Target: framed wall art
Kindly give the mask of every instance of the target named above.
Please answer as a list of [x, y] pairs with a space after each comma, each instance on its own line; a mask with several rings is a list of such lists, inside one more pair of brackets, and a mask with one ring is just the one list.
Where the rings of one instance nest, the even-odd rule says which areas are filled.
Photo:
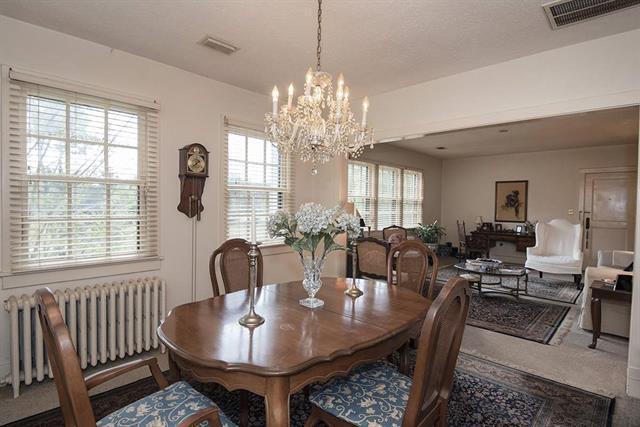
[[495, 189], [495, 222], [516, 222], [521, 223], [527, 221], [528, 199], [528, 181], [524, 180], [520, 181], [497, 181]]

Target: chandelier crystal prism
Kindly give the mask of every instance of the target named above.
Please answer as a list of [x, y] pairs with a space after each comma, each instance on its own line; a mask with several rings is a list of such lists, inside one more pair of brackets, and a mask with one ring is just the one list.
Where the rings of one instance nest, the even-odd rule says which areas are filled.
[[369, 107], [368, 97], [363, 97], [361, 121], [356, 120], [350, 106], [350, 92], [342, 74], [338, 76], [334, 93], [333, 79], [331, 75], [321, 70], [321, 46], [322, 0], [318, 0], [317, 62], [315, 72], [310, 67], [305, 75], [304, 93], [297, 97], [297, 101], [294, 105], [294, 87], [292, 82], [289, 86], [287, 103], [279, 106], [279, 90], [275, 85], [272, 92], [272, 113], [265, 113], [265, 131], [267, 138], [276, 144], [280, 152], [299, 156], [303, 162], [312, 161], [312, 174], [317, 174], [317, 165], [328, 161], [337, 156], [356, 158], [361, 154], [368, 143], [373, 148], [373, 129], [367, 126], [367, 115]]

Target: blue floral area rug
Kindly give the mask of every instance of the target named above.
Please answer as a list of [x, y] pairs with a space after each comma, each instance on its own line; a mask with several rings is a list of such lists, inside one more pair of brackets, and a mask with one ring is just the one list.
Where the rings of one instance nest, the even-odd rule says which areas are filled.
[[[570, 309], [569, 305], [553, 303], [538, 299], [522, 297], [518, 300], [509, 295], [490, 293], [485, 293], [481, 296], [474, 289], [467, 324], [469, 325], [497, 332], [544, 344], [548, 344], [557, 331]], [[439, 271], [434, 295], [436, 295], [449, 278], [456, 276], [456, 270], [452, 267], [446, 267]], [[564, 291], [558, 291], [558, 295], [566, 295], [567, 286]], [[509, 286], [508, 280], [504, 277], [503, 286]], [[571, 282], [572, 290], [577, 291], [575, 285]], [[539, 281], [538, 288], [542, 288], [544, 284]], [[530, 281], [529, 291], [531, 295], [532, 289]], [[560, 284], [558, 289], [563, 288]], [[546, 293], [551, 294], [552, 290]]]
[[[473, 356], [461, 353], [458, 361], [449, 408], [448, 425], [453, 427], [536, 426], [572, 426], [597, 427], [610, 425], [610, 418], [613, 407], [613, 399], [555, 382]], [[95, 415], [100, 418], [157, 390], [155, 383], [149, 378], [103, 393], [92, 398]], [[198, 384], [194, 383], [195, 387], [216, 402], [233, 422], [238, 423], [239, 393], [226, 391], [222, 386], [211, 384]], [[64, 425], [61, 410], [55, 409], [9, 424], [13, 427], [58, 426]], [[301, 392], [291, 396], [291, 427], [302, 427], [312, 407]], [[264, 426], [264, 400], [259, 396], [251, 395], [250, 426]], [[415, 352], [410, 356], [415, 363]]]

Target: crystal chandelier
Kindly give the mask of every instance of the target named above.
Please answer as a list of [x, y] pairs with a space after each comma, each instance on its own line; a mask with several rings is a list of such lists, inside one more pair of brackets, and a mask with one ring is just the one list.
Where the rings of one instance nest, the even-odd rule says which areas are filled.
[[337, 81], [337, 87], [334, 93], [332, 76], [321, 70], [321, 42], [322, 0], [318, 0], [317, 61], [315, 73], [310, 67], [305, 76], [304, 94], [298, 97], [295, 106], [293, 102], [294, 87], [292, 82], [288, 88], [288, 99], [286, 105], [278, 106], [279, 90], [275, 85], [272, 92], [273, 107], [272, 112], [265, 114], [265, 131], [269, 139], [275, 143], [280, 151], [286, 154], [297, 154], [303, 162], [312, 161], [312, 174], [317, 174], [317, 164], [326, 162], [335, 156], [358, 157], [363, 151], [366, 144], [373, 146], [373, 129], [367, 127], [368, 97], [363, 97], [361, 121], [357, 121], [350, 107], [349, 98], [349, 87], [345, 85], [344, 76], [340, 74]]

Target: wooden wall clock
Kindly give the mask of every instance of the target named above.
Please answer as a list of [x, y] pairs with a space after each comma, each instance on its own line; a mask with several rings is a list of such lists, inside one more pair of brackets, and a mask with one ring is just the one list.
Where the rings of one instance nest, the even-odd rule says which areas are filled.
[[208, 176], [208, 167], [209, 165], [208, 152], [202, 144], [194, 143], [179, 149], [179, 152], [180, 202], [176, 209], [192, 219], [195, 215], [199, 221], [201, 213], [204, 209], [202, 202], [202, 196], [206, 179]]

